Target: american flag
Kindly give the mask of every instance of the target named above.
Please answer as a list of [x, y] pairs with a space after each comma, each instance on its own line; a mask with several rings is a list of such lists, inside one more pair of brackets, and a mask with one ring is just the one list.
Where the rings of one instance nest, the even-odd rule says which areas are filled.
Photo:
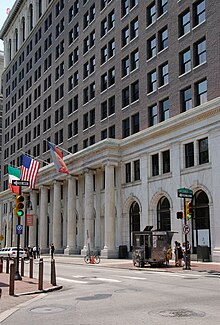
[[29, 181], [29, 187], [31, 188], [35, 188], [36, 180], [39, 168], [40, 168], [40, 163], [33, 159], [25, 155], [22, 155], [22, 162], [20, 178], [22, 180]]

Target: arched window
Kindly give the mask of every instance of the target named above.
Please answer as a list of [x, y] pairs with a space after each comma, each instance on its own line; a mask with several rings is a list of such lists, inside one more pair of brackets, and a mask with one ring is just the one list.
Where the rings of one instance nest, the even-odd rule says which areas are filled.
[[137, 202], [133, 202], [130, 208], [129, 214], [130, 224], [130, 251], [132, 251], [133, 241], [133, 232], [136, 231], [140, 231], [140, 210], [139, 206]]
[[169, 201], [166, 197], [162, 197], [159, 202], [157, 208], [157, 228], [158, 230], [167, 231], [171, 230], [170, 210], [170, 205]]
[[193, 244], [192, 242], [193, 249], [193, 253], [197, 253], [197, 247], [200, 246], [206, 246], [210, 247], [211, 240], [210, 235], [210, 228], [209, 207], [209, 201], [207, 196], [205, 192], [201, 190], [197, 192], [196, 192], [193, 198], [193, 215], [191, 220], [192, 224], [192, 230]]

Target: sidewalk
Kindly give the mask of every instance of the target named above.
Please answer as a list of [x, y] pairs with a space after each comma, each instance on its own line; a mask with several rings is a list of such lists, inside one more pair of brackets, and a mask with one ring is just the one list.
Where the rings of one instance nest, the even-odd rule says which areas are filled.
[[[21, 281], [15, 281], [15, 296], [9, 296], [9, 274], [4, 273], [0, 273], [0, 287], [2, 290], [2, 296], [0, 300], [0, 324], [1, 322], [1, 317], [3, 317], [3, 314], [11, 313], [10, 310], [27, 301], [32, 299], [41, 293], [49, 292], [54, 290], [58, 290], [62, 288], [62, 286], [52, 286], [49, 281], [44, 281], [43, 290], [39, 291], [38, 288], [38, 279], [32, 279], [24, 276]], [[143, 271], [152, 270], [160, 272], [184, 272], [183, 267], [175, 267], [173, 260], [168, 267], [153, 268], [149, 266], [145, 266], [144, 268], [138, 268], [134, 266], [131, 259], [101, 259], [100, 264], [89, 265], [85, 264], [82, 256], [70, 256], [57, 255], [55, 258], [56, 264], [63, 263], [77, 265], [82, 265], [94, 267], [106, 267], [126, 269], [137, 270]], [[198, 262], [192, 261], [191, 266], [191, 271], [214, 273], [220, 274], [220, 263], [208, 262]], [[48, 256], [43, 256], [45, 262], [50, 262], [50, 257]], [[5, 267], [3, 270], [5, 271]]]

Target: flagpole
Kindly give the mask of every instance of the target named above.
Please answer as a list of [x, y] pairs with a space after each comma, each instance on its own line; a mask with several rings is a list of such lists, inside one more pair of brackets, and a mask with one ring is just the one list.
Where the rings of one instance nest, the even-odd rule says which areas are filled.
[[37, 158], [31, 155], [26, 153], [23, 151], [20, 152], [25, 155], [30, 157], [31, 158], [35, 159], [37, 162], [37, 160], [47, 164], [49, 165], [51, 163], [47, 163], [49, 162], [43, 160], [39, 158]]
[[47, 143], [51, 143], [52, 144], [56, 147], [60, 148], [61, 149], [68, 154], [72, 154], [72, 153], [58, 145], [56, 145], [50, 141], [49, 141], [45, 139], [43, 140], [47, 142]]

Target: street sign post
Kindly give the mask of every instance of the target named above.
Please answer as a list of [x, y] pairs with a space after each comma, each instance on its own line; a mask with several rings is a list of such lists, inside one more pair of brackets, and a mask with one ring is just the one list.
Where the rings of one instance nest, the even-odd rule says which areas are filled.
[[177, 193], [178, 197], [183, 198], [188, 198], [192, 199], [193, 195], [193, 191], [191, 189], [185, 188], [181, 188], [177, 190]]
[[184, 234], [188, 234], [190, 231], [190, 227], [187, 225], [183, 225], [183, 230]]
[[16, 180], [12, 180], [12, 185], [19, 186], [29, 186], [29, 181]]

